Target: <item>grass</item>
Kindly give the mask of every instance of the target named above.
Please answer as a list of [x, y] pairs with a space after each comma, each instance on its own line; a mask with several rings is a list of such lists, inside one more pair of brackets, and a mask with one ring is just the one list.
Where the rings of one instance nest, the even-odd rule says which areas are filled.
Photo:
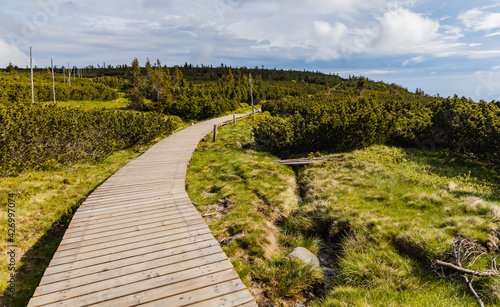
[[[327, 161], [303, 168], [297, 174], [289, 167], [272, 163], [279, 158], [258, 150], [250, 136], [251, 127], [259, 119], [257, 115], [220, 128], [216, 143], [209, 134], [200, 144], [189, 165], [186, 184], [187, 191], [240, 276], [259, 303], [286, 306], [299, 302], [319, 306], [470, 306], [476, 303], [459, 279], [438, 277], [430, 268], [432, 259], [451, 261], [446, 255], [454, 238], [458, 236], [477, 240], [489, 252], [471, 267], [480, 270], [489, 267], [500, 246], [498, 234], [500, 214], [500, 176], [496, 170], [487, 168], [473, 161], [446, 151], [424, 152], [417, 150], [383, 146], [374, 146], [350, 153], [327, 155]], [[53, 254], [73, 213], [92, 190], [124, 164], [139, 155], [138, 151], [127, 150], [118, 152], [98, 163], [77, 163], [70, 165], [50, 165], [43, 169], [23, 173], [16, 177], [1, 178], [0, 187], [0, 223], [3, 237], [7, 239], [7, 195], [14, 192], [16, 205], [17, 294], [13, 302], [2, 296], [0, 303], [23, 307], [30, 298]], [[332, 282], [324, 283], [321, 270], [285, 257], [296, 246], [301, 246], [326, 259], [327, 265], [336, 272]], [[475, 289], [483, 293], [492, 288], [490, 304], [498, 304], [497, 278], [486, 278], [475, 282]], [[7, 240], [1, 240], [0, 280], [8, 280]], [[2, 282], [0, 290], [4, 294], [8, 283]], [[304, 202], [299, 204], [297, 196], [299, 192]]]
[[[336, 249], [336, 266], [338, 273], [334, 287], [319, 306], [437, 306], [442, 305], [467, 306], [475, 303], [463, 284], [438, 279], [429, 269], [432, 259], [450, 260], [443, 255], [450, 250], [450, 245], [457, 236], [478, 240], [490, 252], [472, 268], [481, 270], [489, 268], [489, 259], [498, 254], [498, 207], [500, 203], [500, 178], [497, 172], [447, 152], [423, 152], [418, 150], [381, 146], [373, 146], [362, 150], [344, 154], [327, 156], [329, 161], [304, 169], [300, 179], [305, 205], [292, 214], [285, 224], [290, 231], [296, 230], [298, 224], [302, 225], [301, 232], [307, 234], [319, 233], [326, 243]], [[477, 285], [480, 291], [486, 291], [499, 280], [494, 278]], [[498, 303], [498, 288], [488, 296]]]
[[[131, 149], [117, 151], [101, 161], [87, 162], [83, 161], [64, 165], [47, 165], [36, 170], [26, 171], [17, 176], [0, 178], [0, 234], [4, 239], [0, 241], [0, 286], [0, 305], [15, 306], [25, 306], [34, 292], [44, 272], [57, 248], [74, 213], [89, 194], [110, 176], [130, 161], [136, 158], [144, 151], [163, 137], [159, 137], [150, 143]], [[13, 299], [7, 296], [12, 293], [7, 289], [10, 271], [8, 265], [9, 258], [6, 253], [10, 249], [8, 240], [8, 212], [9, 194], [14, 194], [15, 208], [15, 227], [16, 231], [14, 244], [16, 253], [16, 293]]]
[[301, 236], [294, 236], [284, 233], [279, 226], [298, 206], [297, 192], [294, 171], [288, 167], [271, 162], [279, 159], [270, 154], [256, 150], [253, 141], [250, 137], [252, 122], [259, 116], [238, 121], [236, 125], [229, 124], [220, 128], [217, 141], [212, 143], [212, 135], [208, 135], [200, 144], [189, 165], [187, 176], [187, 190], [191, 199], [197, 203], [197, 207], [242, 279], [245, 284], [249, 287], [259, 303], [285, 303], [302, 296], [305, 292], [321, 282], [321, 274], [318, 270], [295, 261], [286, 259], [285, 255], [297, 246], [303, 246], [313, 251], [319, 251], [317, 239]]
[[[124, 150], [115, 153], [104, 160], [96, 163], [84, 162], [56, 167], [50, 170], [38, 170], [25, 172], [15, 177], [2, 178], [0, 186], [0, 221], [2, 238], [7, 238], [7, 193], [14, 193], [16, 205], [15, 222], [16, 230], [15, 241], [17, 257], [17, 270], [18, 274], [15, 300], [10, 302], [14, 305], [22, 306], [29, 300], [53, 254], [56, 250], [65, 228], [76, 210], [83, 201], [98, 185], [128, 162], [138, 156], [138, 152], [130, 150]], [[4, 293], [7, 285], [5, 282], [9, 273], [7, 269], [7, 257], [1, 257], [0, 262], [0, 272], [2, 283], [0, 287], [0, 292]], [[2, 240], [0, 244], [1, 255], [5, 255], [8, 242]]]
[[[374, 146], [350, 153], [327, 155], [327, 161], [303, 168], [298, 173], [298, 180], [291, 168], [270, 163], [278, 158], [257, 150], [249, 135], [253, 118], [220, 128], [220, 138], [214, 144], [209, 136], [201, 143], [188, 169], [188, 192], [202, 214], [243, 280], [260, 304], [273, 303], [283, 307], [298, 302], [320, 306], [471, 306], [476, 302], [459, 278], [439, 277], [431, 268], [432, 260], [453, 261], [445, 255], [451, 250], [451, 244], [457, 236], [479, 241], [488, 252], [470, 268], [481, 270], [489, 268], [493, 257], [498, 254], [499, 241], [498, 234], [500, 211], [500, 177], [498, 173], [464, 157], [446, 151], [426, 152], [418, 150], [384, 146]], [[322, 264], [337, 272], [331, 282], [324, 282], [321, 272], [289, 259], [284, 256], [296, 246], [302, 246], [324, 258]], [[493, 289], [484, 299], [498, 305], [498, 278], [476, 279], [474, 285], [481, 294]], [[304, 203], [298, 204], [295, 193], [300, 193]]]

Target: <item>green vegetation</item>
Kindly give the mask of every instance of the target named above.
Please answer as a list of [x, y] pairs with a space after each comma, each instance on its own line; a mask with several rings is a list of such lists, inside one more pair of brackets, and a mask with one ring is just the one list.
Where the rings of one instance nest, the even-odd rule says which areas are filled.
[[422, 149], [434, 149], [438, 147], [444, 147], [482, 160], [493, 165], [500, 165], [500, 103], [494, 101], [490, 103], [482, 102], [476, 103], [468, 99], [455, 97], [443, 99], [419, 95], [400, 89], [395, 94], [385, 86], [373, 83], [368, 87], [365, 79], [361, 77], [355, 84], [355, 79], [345, 82], [337, 89], [319, 93], [310, 97], [295, 97], [269, 101], [263, 104], [263, 110], [268, 111], [275, 117], [262, 122], [256, 129], [256, 139], [259, 145], [276, 154], [286, 156], [296, 153], [304, 153], [323, 150], [339, 152], [363, 148], [370, 145], [390, 143], [403, 145], [418, 146]]
[[[497, 233], [500, 203], [500, 177], [498, 173], [471, 160], [448, 151], [427, 152], [416, 149], [404, 149], [396, 147], [374, 146], [348, 153], [325, 156], [327, 161], [301, 169], [297, 184], [290, 168], [270, 163], [278, 158], [256, 150], [255, 144], [249, 138], [250, 123], [257, 125], [266, 117], [259, 116], [221, 129], [219, 140], [215, 143], [203, 140], [189, 167], [187, 183], [190, 197], [199, 204], [198, 208], [246, 284], [251, 288], [259, 303], [274, 302], [284, 306], [296, 300], [314, 302], [319, 306], [469, 306], [475, 302], [464, 283], [458, 277], [440, 278], [433, 268], [432, 260], [453, 261], [446, 253], [450, 253], [453, 240], [459, 236], [478, 242], [488, 252], [470, 268], [480, 270], [488, 269], [497, 252], [500, 241]], [[283, 257], [296, 246], [305, 247], [323, 258], [323, 265], [337, 271], [334, 279], [328, 284], [322, 284], [321, 272]], [[473, 282], [476, 288], [482, 295], [493, 288], [484, 300], [496, 305], [499, 301], [500, 289], [494, 286], [500, 279], [496, 277], [484, 277]], [[297, 203], [294, 192], [301, 192], [304, 203]]]
[[[109, 101], [118, 98], [119, 94], [114, 88], [107, 85], [113, 85], [118, 86], [118, 82], [115, 84], [109, 82], [108, 78], [99, 78], [95, 79], [85, 78], [71, 78], [71, 85], [64, 81], [65, 76], [61, 74], [56, 74], [55, 78], [56, 98], [57, 101], [77, 100], [92, 100]], [[14, 71], [12, 72], [0, 72], [0, 103], [31, 101], [30, 77], [29, 73], [21, 71]], [[52, 76], [50, 70], [38, 70], [34, 75], [34, 98], [35, 102], [53, 101]]]
[[[103, 101], [83, 100], [77, 101], [79, 100], [58, 101], [57, 104], [58, 106], [69, 107], [79, 107], [85, 109], [102, 109], [121, 110], [125, 110], [129, 109], [129, 100], [124, 97], [120, 97], [116, 99], [109, 101]], [[54, 102], [48, 102], [46, 104], [51, 104]]]
[[[320, 306], [362, 305], [368, 303], [374, 306], [432, 306], [441, 305], [468, 306], [475, 303], [465, 284], [458, 278], [439, 278], [433, 270], [432, 260], [455, 261], [445, 254], [450, 252], [453, 240], [459, 236], [471, 240], [478, 240], [486, 254], [470, 268], [474, 270], [487, 270], [498, 251], [498, 209], [500, 205], [500, 177], [498, 173], [471, 161], [445, 151], [430, 153], [418, 150], [381, 146], [372, 146], [359, 151], [337, 155], [327, 156], [327, 162], [307, 168], [301, 172], [300, 178], [305, 204], [284, 223], [289, 232], [298, 230], [305, 235], [320, 234], [326, 244], [335, 250], [337, 275], [333, 287]], [[477, 280], [474, 285], [482, 295], [493, 289], [484, 300], [496, 304], [500, 302], [500, 289], [495, 285], [500, 281], [499, 277]]]
[[260, 302], [270, 301], [285, 302], [305, 290], [310, 290], [321, 281], [321, 274], [318, 270], [297, 261], [291, 262], [284, 256], [298, 245], [305, 246], [314, 251], [319, 249], [318, 242], [315, 238], [291, 236], [280, 230], [279, 224], [298, 208], [296, 192], [295, 176], [291, 168], [271, 162], [278, 159], [265, 152], [256, 151], [250, 136], [252, 118], [239, 121], [236, 125], [230, 124], [220, 129], [217, 142], [213, 143], [210, 136], [201, 142], [188, 168], [187, 189], [190, 198], [199, 203], [197, 207], [203, 216], [246, 285], [252, 288], [254, 294]]
[[[250, 74], [255, 73], [253, 82], [254, 100], [258, 104], [261, 100], [274, 99], [290, 95], [299, 96], [317, 93], [324, 90], [325, 86], [334, 85], [340, 82], [340, 77], [323, 75], [315, 78], [309, 78], [310, 73], [301, 73], [240, 68], [234, 70], [230, 67], [223, 66], [216, 68], [194, 68], [186, 65], [182, 68], [175, 66], [172, 73], [169, 68], [161, 65], [159, 59], [153, 66], [148, 59], [144, 68], [141, 68], [136, 58], [127, 73], [129, 81], [128, 92], [131, 98], [131, 108], [157, 112], [179, 116], [184, 119], [199, 120], [216, 117], [228, 112], [236, 110], [242, 103], [250, 104], [249, 81]], [[305, 77], [300, 84], [290, 78], [301, 76]], [[326, 84], [306, 83], [306, 80]], [[184, 77], [185, 72], [189, 77]]]
[[[73, 75], [70, 84], [60, 68], [56, 70], [56, 107], [52, 102], [52, 77], [47, 69], [35, 69], [35, 104], [31, 103], [29, 75], [26, 70], [10, 67], [0, 74], [0, 172], [1, 226], [7, 239], [7, 193], [15, 193], [20, 278], [19, 294], [13, 304], [23, 306], [33, 292], [73, 213], [92, 190], [149, 144], [187, 123], [247, 109], [250, 102], [248, 77], [251, 73], [255, 104], [262, 104], [265, 113], [221, 128], [218, 142], [202, 141], [188, 169], [187, 190], [241, 277], [261, 304], [274, 303], [285, 306], [298, 303], [326, 306], [467, 306], [476, 303], [467, 286], [454, 270], [437, 265], [438, 260], [480, 271], [494, 266], [500, 243], [498, 222], [500, 218], [500, 102], [477, 103], [465, 98], [430, 97], [420, 90], [413, 93], [399, 86], [355, 77], [344, 79], [337, 76], [310, 72], [249, 68], [176, 66], [171, 68], [147, 61], [144, 68], [135, 59], [131, 65], [90, 67], [81, 70], [83, 77]], [[499, 277], [475, 277], [470, 284], [489, 305], [500, 305]], [[280, 158], [302, 156], [319, 151], [327, 158], [326, 162], [294, 169], [271, 162]], [[322, 270], [285, 256], [298, 245], [321, 257]], [[459, 247], [473, 254], [459, 264], [451, 252]], [[2, 279], [8, 275], [5, 256], [0, 262]], [[3, 254], [8, 242], [4, 240], [0, 246]], [[255, 132], [255, 141], [250, 138], [250, 129]]]
[[4, 176], [14, 174], [23, 170], [35, 168], [50, 168], [52, 164], [72, 161], [101, 159], [114, 151], [146, 143], [158, 136], [171, 133], [176, 127], [176, 122], [172, 118], [154, 114], [68, 108], [50, 105], [42, 105], [27, 103], [6, 103], [0, 105], [0, 118], [3, 132], [0, 138], [0, 175]]
[[[77, 208], [97, 186], [127, 163], [139, 155], [138, 151], [128, 150], [121, 150], [98, 162], [94, 161], [71, 163], [54, 167], [49, 170], [34, 170], [26, 171], [14, 177], [2, 178], [0, 189], [0, 235], [4, 238], [8, 238], [7, 215], [7, 193], [15, 193], [16, 229], [15, 242], [17, 253], [17, 280], [15, 300], [0, 296], [0, 305], [13, 306], [25, 306], [32, 295], [61, 240], [65, 230]], [[9, 274], [7, 257], [0, 257], [0, 293], [5, 293]], [[3, 239], [0, 244], [0, 254], [5, 255], [9, 243]]]

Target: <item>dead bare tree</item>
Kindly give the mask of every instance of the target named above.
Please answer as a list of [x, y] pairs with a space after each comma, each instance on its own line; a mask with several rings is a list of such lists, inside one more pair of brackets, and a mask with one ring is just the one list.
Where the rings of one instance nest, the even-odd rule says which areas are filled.
[[[487, 254], [486, 248], [479, 244], [477, 240], [471, 240], [460, 237], [456, 237], [452, 246], [452, 252], [447, 254], [452, 257], [453, 263], [437, 260], [433, 261], [434, 270], [442, 277], [460, 277], [465, 283], [478, 304], [479, 306], [484, 307], [485, 305], [483, 301], [484, 295], [480, 296], [473, 286], [472, 281], [477, 277], [500, 276], [500, 272], [497, 268], [496, 257], [493, 258], [491, 262], [491, 269], [479, 271], [470, 269], [477, 261], [481, 257]], [[446, 275], [443, 269], [445, 268], [456, 273], [450, 275]], [[485, 294], [490, 294], [493, 290], [492, 290]]]

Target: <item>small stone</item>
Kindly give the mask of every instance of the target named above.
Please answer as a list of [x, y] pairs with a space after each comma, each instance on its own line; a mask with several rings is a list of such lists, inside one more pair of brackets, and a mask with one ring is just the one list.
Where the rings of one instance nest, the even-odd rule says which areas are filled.
[[296, 247], [292, 252], [287, 255], [287, 258], [296, 258], [302, 262], [306, 264], [308, 264], [312, 265], [316, 267], [320, 267], [320, 262], [316, 255], [311, 252], [305, 248], [303, 247]]

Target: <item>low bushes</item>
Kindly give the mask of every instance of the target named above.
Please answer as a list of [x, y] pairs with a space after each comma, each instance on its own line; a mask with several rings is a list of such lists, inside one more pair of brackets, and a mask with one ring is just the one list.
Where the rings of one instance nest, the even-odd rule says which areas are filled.
[[107, 156], [113, 151], [149, 142], [159, 135], [172, 132], [176, 127], [175, 121], [171, 118], [155, 113], [136, 113], [120, 111], [90, 110], [26, 103], [6, 103], [0, 105], [0, 175], [5, 176], [15, 174], [26, 169], [49, 166], [56, 163], [80, 160], [96, 160]]
[[494, 101], [489, 103], [483, 101], [476, 103], [468, 99], [455, 97], [446, 99], [425, 97], [411, 98], [378, 98], [373, 93], [368, 96], [355, 97], [336, 95], [332, 96], [318, 95], [307, 98], [286, 98], [264, 104], [263, 109], [278, 117], [270, 117], [258, 124], [255, 129], [256, 142], [264, 148], [280, 156], [288, 156], [295, 153], [305, 153], [319, 151], [329, 151], [338, 152], [358, 149], [375, 144], [393, 143], [409, 146], [418, 146], [422, 149], [434, 149], [444, 147], [481, 160], [493, 165], [500, 165], [500, 104]]

